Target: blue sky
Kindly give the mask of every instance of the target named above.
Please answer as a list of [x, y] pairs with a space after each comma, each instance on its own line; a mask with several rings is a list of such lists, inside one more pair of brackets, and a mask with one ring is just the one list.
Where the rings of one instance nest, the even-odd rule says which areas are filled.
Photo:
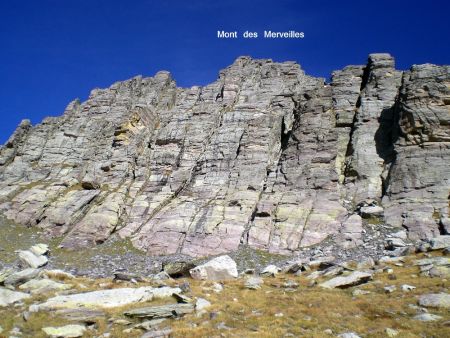
[[[180, 87], [209, 83], [217, 78], [218, 71], [233, 62], [240, 54], [260, 58], [271, 58], [277, 61], [294, 60], [300, 63], [307, 73], [316, 76], [329, 77], [331, 71], [349, 64], [363, 64], [370, 52], [388, 52], [396, 57], [398, 69], [407, 69], [413, 64], [425, 63], [450, 64], [450, 4], [449, 0], [423, 1], [354, 1], [286, 0], [258, 1], [158, 0], [137, 1], [97, 0], [70, 0], [8, 1], [0, 1], [0, 143], [5, 142], [22, 118], [29, 118], [36, 124], [44, 117], [60, 115], [69, 101], [75, 98], [86, 99], [91, 89], [108, 86], [114, 82], [138, 75], [152, 76], [159, 70], [170, 70]], [[301, 40], [244, 40], [220, 40], [216, 37], [218, 29], [238, 31], [289, 30], [305, 31], [305, 38]]]

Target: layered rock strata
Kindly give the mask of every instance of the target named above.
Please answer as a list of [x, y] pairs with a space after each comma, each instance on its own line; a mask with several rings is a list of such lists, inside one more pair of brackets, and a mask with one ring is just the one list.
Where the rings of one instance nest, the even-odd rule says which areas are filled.
[[155, 255], [179, 253], [194, 256], [217, 254], [236, 250], [240, 244], [279, 253], [291, 253], [329, 238], [346, 248], [359, 245], [363, 234], [362, 221], [357, 212], [363, 203], [384, 206], [386, 224], [406, 228], [411, 239], [428, 238], [438, 235], [449, 221], [450, 157], [450, 66], [416, 65], [406, 72], [395, 70], [394, 60], [389, 54], [371, 54], [367, 66], [349, 66], [333, 73], [331, 85], [322, 79], [309, 76], [294, 62], [279, 63], [242, 57], [220, 72], [218, 80], [204, 87], [178, 88], [168, 71], [148, 78], [139, 77], [116, 83], [107, 89], [94, 89], [86, 102], [72, 101], [61, 117], [48, 118], [35, 126], [24, 120], [0, 151], [0, 210], [6, 217], [20, 224], [42, 228], [48, 236], [63, 237], [62, 245], [70, 249], [101, 243], [114, 233], [131, 239], [135, 246]]

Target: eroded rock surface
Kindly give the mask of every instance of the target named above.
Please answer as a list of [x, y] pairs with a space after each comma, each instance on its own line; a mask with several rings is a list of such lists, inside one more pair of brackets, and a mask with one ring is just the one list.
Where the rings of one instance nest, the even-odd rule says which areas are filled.
[[220, 72], [218, 80], [204, 87], [178, 88], [168, 72], [160, 72], [149, 78], [138, 77], [114, 84], [108, 89], [94, 89], [86, 102], [70, 102], [62, 117], [52, 117], [35, 126], [24, 120], [0, 151], [0, 211], [8, 218], [23, 225], [40, 227], [49, 237], [62, 236], [64, 247], [75, 248], [101, 243], [114, 233], [131, 238], [134, 245], [152, 254], [183, 254], [193, 256], [219, 254], [235, 250], [241, 244], [278, 253], [292, 253], [331, 237], [346, 249], [363, 243], [363, 231], [358, 212], [363, 204], [378, 206], [376, 217], [384, 217], [390, 226], [407, 228], [410, 239], [436, 238], [448, 222], [450, 175], [450, 66], [417, 65], [405, 72], [395, 70], [394, 59], [388, 54], [371, 54], [367, 66], [349, 66], [333, 73], [331, 84], [306, 75], [296, 62], [279, 63], [242, 57]]

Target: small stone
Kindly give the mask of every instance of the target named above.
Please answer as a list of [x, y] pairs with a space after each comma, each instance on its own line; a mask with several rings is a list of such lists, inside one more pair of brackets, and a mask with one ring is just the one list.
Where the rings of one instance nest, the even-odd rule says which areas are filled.
[[39, 256], [47, 254], [49, 251], [49, 246], [46, 244], [36, 244], [30, 248], [30, 251], [36, 255], [37, 256]]
[[365, 206], [360, 209], [361, 217], [365, 218], [369, 218], [375, 216], [382, 216], [384, 212], [384, 210], [382, 207], [378, 206]]
[[195, 305], [195, 310], [197, 311], [201, 311], [211, 306], [211, 303], [207, 300], [203, 298], [197, 298]]
[[277, 313], [273, 316], [278, 317], [282, 317], [285, 315], [282, 313]]
[[224, 288], [222, 284], [218, 283], [214, 283], [211, 288], [212, 288], [213, 291], [217, 293], [218, 293], [222, 292]]
[[370, 294], [370, 291], [358, 289], [357, 289], [352, 292], [352, 296], [355, 296], [353, 297], [357, 296]]
[[342, 333], [337, 336], [340, 338], [361, 338], [360, 336], [353, 332], [348, 332], [346, 333]]
[[413, 317], [414, 320], [422, 321], [426, 322], [431, 321], [436, 321], [442, 319], [442, 317], [440, 316], [428, 313], [421, 313], [423, 314], [419, 314]]
[[333, 331], [330, 329], [326, 329], [322, 332], [325, 334], [329, 335], [333, 335]]
[[273, 265], [268, 265], [262, 270], [260, 274], [263, 276], [271, 277], [275, 277], [279, 272], [280, 270], [277, 266]]
[[401, 286], [401, 290], [404, 292], [409, 292], [417, 288], [415, 286], [407, 285], [409, 284], [404, 284], [402, 285]]
[[396, 286], [392, 285], [390, 286], [388, 286], [384, 287], [384, 291], [387, 293], [392, 293], [396, 290]]
[[86, 327], [81, 325], [65, 325], [67, 326], [57, 327], [45, 327], [41, 329], [48, 335], [46, 336], [57, 338], [71, 338], [82, 337], [85, 331], [86, 331]]
[[264, 280], [262, 278], [258, 277], [250, 277], [245, 280], [245, 287], [253, 290], [260, 289], [262, 284], [264, 283]]
[[386, 327], [385, 332], [388, 337], [394, 337], [398, 336], [399, 332], [398, 331], [391, 328], [387, 328]]

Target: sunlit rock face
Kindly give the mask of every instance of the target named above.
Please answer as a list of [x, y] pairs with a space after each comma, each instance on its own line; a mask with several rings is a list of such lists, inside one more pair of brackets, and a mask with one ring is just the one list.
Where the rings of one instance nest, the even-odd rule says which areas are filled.
[[349, 66], [333, 73], [331, 83], [309, 76], [294, 62], [279, 63], [242, 57], [220, 72], [218, 80], [204, 87], [178, 88], [168, 72], [160, 72], [149, 78], [138, 77], [113, 84], [109, 89], [94, 89], [86, 102], [72, 101], [62, 116], [50, 118], [35, 126], [24, 120], [0, 151], [0, 210], [6, 217], [20, 224], [42, 228], [47, 235], [63, 237], [62, 246], [76, 248], [101, 243], [114, 233], [130, 238], [135, 246], [155, 255], [179, 253], [194, 256], [217, 254], [235, 250], [242, 244], [268, 251], [288, 254], [330, 238], [344, 247], [360, 245], [362, 233], [361, 221], [355, 214], [359, 205], [368, 201], [383, 207], [385, 220], [389, 225], [406, 228], [411, 239], [426, 238], [438, 235], [443, 223], [449, 222], [450, 154], [450, 67], [425, 64], [404, 72], [395, 70], [394, 59], [388, 54], [371, 54], [366, 66]]

